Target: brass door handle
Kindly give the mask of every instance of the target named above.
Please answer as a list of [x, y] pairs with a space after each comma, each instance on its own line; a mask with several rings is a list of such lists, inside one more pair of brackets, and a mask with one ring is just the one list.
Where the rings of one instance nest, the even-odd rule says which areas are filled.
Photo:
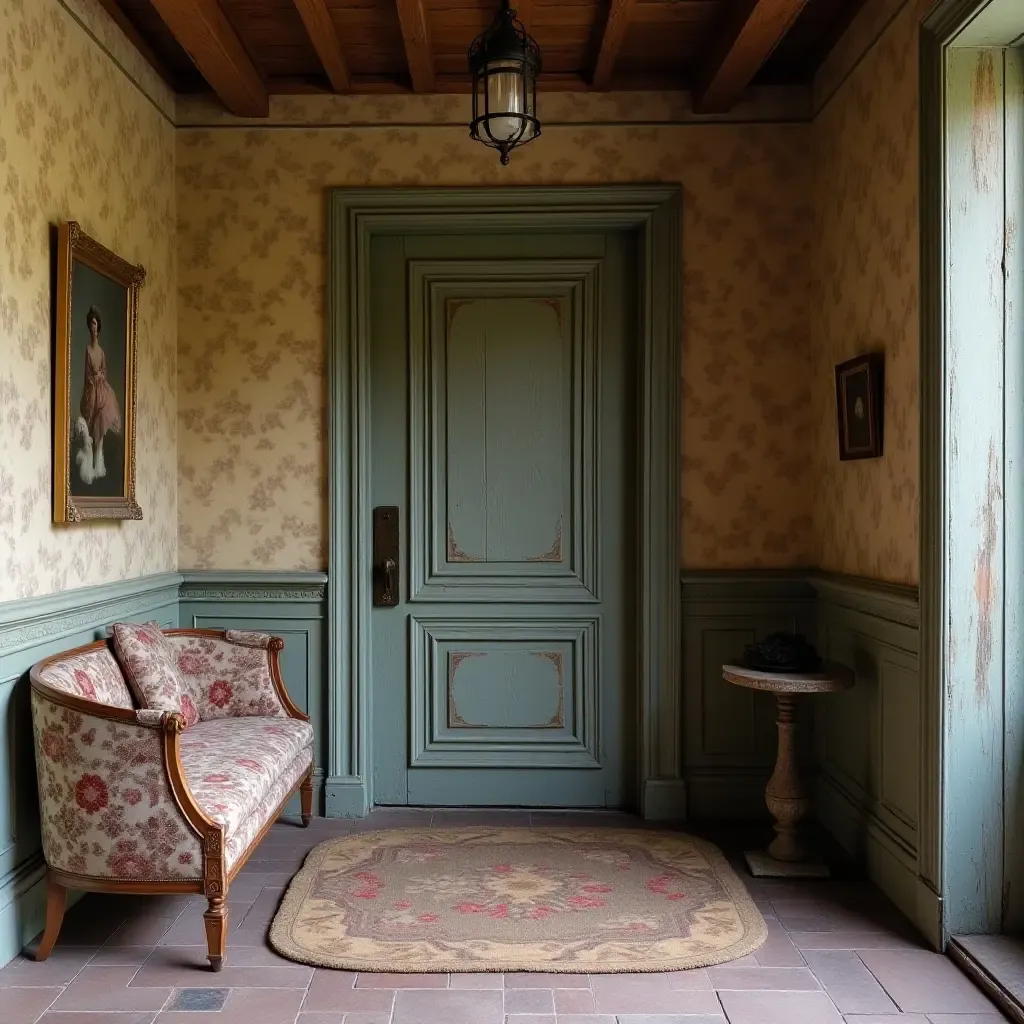
[[395, 560], [389, 557], [384, 560], [381, 567], [384, 574], [384, 587], [382, 597], [382, 603], [390, 605], [394, 603], [394, 594], [395, 590], [394, 581], [394, 573], [397, 567]]
[[400, 601], [400, 568], [399, 509], [395, 506], [379, 506], [373, 510], [373, 549], [372, 556], [373, 576], [372, 585], [374, 606], [388, 608], [397, 606]]

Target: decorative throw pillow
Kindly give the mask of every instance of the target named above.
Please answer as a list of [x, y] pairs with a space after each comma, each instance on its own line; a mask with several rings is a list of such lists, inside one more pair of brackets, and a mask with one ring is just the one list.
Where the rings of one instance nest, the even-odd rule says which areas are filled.
[[173, 651], [156, 621], [145, 623], [116, 622], [111, 628], [115, 652], [128, 683], [141, 707], [160, 711], [179, 712], [184, 716], [187, 727], [199, 722], [198, 711], [189, 693], [182, 684], [175, 667]]

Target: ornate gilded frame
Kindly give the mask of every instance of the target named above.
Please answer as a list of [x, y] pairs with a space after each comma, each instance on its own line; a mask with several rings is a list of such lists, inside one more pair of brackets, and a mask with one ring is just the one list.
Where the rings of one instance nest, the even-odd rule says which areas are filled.
[[[53, 428], [53, 519], [55, 523], [72, 523], [102, 519], [142, 519], [142, 511], [136, 500], [136, 347], [139, 291], [147, 273], [142, 266], [132, 265], [84, 233], [77, 222], [69, 221], [58, 225], [57, 249], [56, 318]], [[120, 495], [112, 497], [74, 495], [72, 487], [71, 460], [71, 313], [72, 267], [77, 260], [123, 287], [127, 291], [126, 311], [125, 391], [123, 420], [124, 444], [124, 477]]]

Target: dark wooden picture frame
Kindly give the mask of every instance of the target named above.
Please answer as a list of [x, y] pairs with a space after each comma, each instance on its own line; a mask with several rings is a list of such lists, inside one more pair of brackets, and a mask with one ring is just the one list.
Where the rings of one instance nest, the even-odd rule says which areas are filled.
[[70, 221], [57, 226], [53, 435], [53, 522], [70, 523], [100, 519], [142, 519], [142, 512], [136, 500], [136, 352], [139, 291], [145, 279], [145, 268], [128, 263], [84, 233], [77, 222]]
[[881, 457], [883, 447], [884, 401], [884, 355], [880, 353], [867, 353], [836, 365], [835, 373], [838, 440], [840, 461]]

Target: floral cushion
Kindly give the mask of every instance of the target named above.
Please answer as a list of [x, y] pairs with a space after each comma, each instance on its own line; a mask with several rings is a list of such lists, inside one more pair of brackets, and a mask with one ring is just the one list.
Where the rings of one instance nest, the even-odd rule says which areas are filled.
[[40, 672], [39, 678], [48, 685], [65, 692], [110, 706], [129, 708], [133, 706], [131, 696], [121, 671], [111, 651], [106, 646], [80, 654], [71, 656], [49, 665]]
[[159, 625], [152, 621], [144, 624], [123, 622], [115, 623], [112, 628], [114, 649], [128, 683], [142, 708], [178, 712], [184, 716], [187, 727], [199, 722], [199, 715], [191, 694], [182, 684], [175, 669], [173, 653]]
[[273, 682], [266, 643], [253, 643], [248, 639], [254, 637], [270, 642], [264, 634], [246, 634], [229, 635], [232, 639], [180, 633], [165, 637], [172, 651], [178, 676], [191, 695], [202, 721], [244, 716], [287, 717]]
[[263, 799], [244, 819], [238, 828], [225, 842], [225, 862], [227, 870], [231, 870], [240, 857], [244, 855], [252, 842], [280, 806], [282, 802], [308, 771], [312, 760], [311, 750], [307, 748], [300, 753], [280, 776], [274, 780]]
[[163, 761], [162, 731], [159, 725], [120, 722], [76, 712], [56, 704], [33, 692], [32, 706], [43, 845], [46, 862], [55, 869], [95, 877], [155, 880], [197, 879], [202, 875], [201, 841], [182, 818], [166, 778]]
[[208, 817], [222, 825], [227, 839], [231, 838], [264, 800], [284, 771], [297, 757], [311, 755], [313, 731], [309, 723], [292, 718], [274, 719], [252, 717], [204, 721], [182, 734], [180, 742], [181, 761], [186, 781], [196, 802]]

